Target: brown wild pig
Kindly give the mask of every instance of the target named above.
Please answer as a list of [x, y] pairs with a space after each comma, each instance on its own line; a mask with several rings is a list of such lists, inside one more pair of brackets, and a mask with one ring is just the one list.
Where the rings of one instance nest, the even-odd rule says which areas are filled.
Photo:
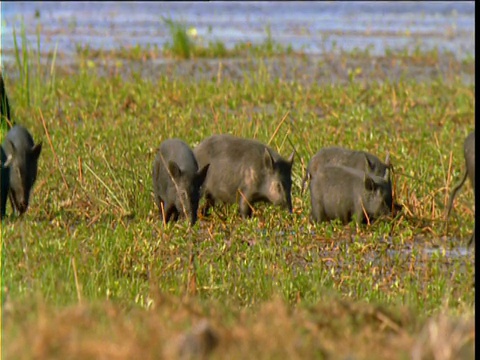
[[303, 193], [306, 182], [321, 168], [327, 165], [341, 165], [358, 169], [377, 176], [384, 177], [387, 170], [391, 165], [388, 154], [384, 163], [377, 157], [374, 155], [364, 151], [357, 151], [339, 147], [328, 147], [320, 150], [312, 157], [307, 167], [307, 170], [302, 182], [302, 193]]
[[330, 220], [339, 219], [345, 224], [355, 219], [358, 223], [368, 220], [372, 221], [382, 215], [388, 214], [392, 212], [392, 190], [388, 170], [383, 178], [364, 171], [340, 165], [335, 166], [331, 165], [327, 165], [317, 170], [310, 183], [311, 202], [312, 208], [311, 219], [317, 222], [330, 221]]
[[202, 189], [207, 201], [202, 213], [207, 214], [209, 208], [214, 205], [217, 200], [228, 204], [239, 203], [239, 211], [242, 217], [249, 217], [252, 213], [251, 204], [262, 201], [282, 206], [292, 213], [291, 188], [291, 172], [293, 163], [294, 151], [286, 161], [275, 151], [259, 141], [241, 138], [226, 134], [221, 135], [214, 135], [206, 139], [194, 148], [194, 154], [200, 166], [209, 163], [210, 167]]
[[9, 196], [13, 208], [20, 214], [25, 213], [28, 208], [30, 195], [33, 186], [36, 180], [38, 168], [38, 161], [42, 148], [42, 143], [34, 144], [33, 138], [26, 128], [20, 125], [15, 125], [9, 130], [2, 146], [7, 156], [12, 158], [8, 161], [10, 164], [10, 185]]
[[208, 164], [204, 165], [200, 171], [192, 151], [186, 143], [178, 139], [168, 139], [161, 143], [154, 161], [152, 174], [155, 202], [159, 208], [160, 214], [162, 214], [162, 203], [164, 208], [166, 223], [170, 220], [173, 214], [173, 220], [176, 221], [181, 213], [190, 218], [191, 225], [193, 226], [197, 220], [197, 213], [200, 196], [200, 188], [206, 176], [209, 166]]

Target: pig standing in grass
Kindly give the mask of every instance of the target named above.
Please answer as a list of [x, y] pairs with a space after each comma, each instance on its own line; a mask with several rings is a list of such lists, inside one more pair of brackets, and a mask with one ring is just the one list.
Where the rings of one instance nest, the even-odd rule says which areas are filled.
[[310, 185], [312, 212], [311, 216], [314, 221], [319, 222], [334, 220], [339, 219], [345, 224], [351, 221], [352, 219], [358, 222], [364, 222], [368, 219], [370, 222], [382, 215], [391, 213], [392, 209], [392, 190], [388, 172], [382, 177], [367, 173], [361, 170], [340, 165], [335, 166], [331, 165], [327, 165], [319, 168], [311, 180]]
[[38, 162], [42, 147], [42, 143], [35, 144], [31, 135], [23, 126], [15, 125], [7, 134], [3, 144], [3, 148], [7, 156], [12, 158], [9, 160], [10, 166], [10, 185], [9, 196], [13, 209], [20, 214], [25, 213], [28, 208], [30, 193], [37, 176]]
[[[467, 137], [464, 142], [464, 154], [466, 166], [465, 172], [460, 182], [454, 187], [450, 196], [449, 205], [448, 203], [447, 219], [450, 214], [454, 199], [455, 196], [458, 191], [463, 185], [468, 177], [472, 185], [475, 194], [475, 129]], [[470, 246], [473, 242], [475, 233], [474, 232], [470, 238], [469, 243]]]
[[329, 147], [322, 149], [315, 154], [310, 161], [307, 167], [307, 170], [302, 182], [302, 193], [303, 193], [306, 181], [310, 180], [317, 171], [327, 165], [341, 165], [358, 169], [377, 176], [384, 177], [390, 165], [389, 157], [388, 154], [384, 163], [377, 157], [367, 152], [351, 150], [339, 147]]
[[9, 178], [10, 174], [9, 163], [11, 158], [7, 160], [7, 157], [2, 147], [0, 146], [1, 164], [0, 172], [1, 192], [0, 196], [1, 200], [0, 204], [1, 208], [1, 219], [3, 219], [6, 213], [6, 206], [7, 198], [9, 190], [9, 184], [10, 180]]
[[251, 216], [252, 212], [251, 205], [257, 202], [263, 201], [283, 206], [292, 212], [291, 189], [291, 172], [293, 163], [294, 151], [286, 161], [277, 152], [258, 141], [250, 139], [245, 139], [226, 134], [221, 135], [214, 135], [201, 142], [193, 151], [200, 166], [210, 163], [210, 168], [203, 187], [203, 192], [206, 198], [206, 203], [203, 213], [207, 213], [209, 208], [214, 205], [217, 200], [230, 204], [239, 203], [239, 211], [243, 218]]
[[168, 222], [173, 214], [173, 220], [176, 221], [181, 213], [183, 214], [190, 219], [192, 227], [197, 220], [197, 213], [200, 196], [200, 188], [208, 171], [209, 165], [205, 164], [200, 171], [196, 160], [190, 147], [184, 142], [178, 139], [169, 139], [162, 142], [159, 148], [153, 164], [153, 185], [155, 201], [162, 216], [162, 203], [165, 213], [165, 221]]

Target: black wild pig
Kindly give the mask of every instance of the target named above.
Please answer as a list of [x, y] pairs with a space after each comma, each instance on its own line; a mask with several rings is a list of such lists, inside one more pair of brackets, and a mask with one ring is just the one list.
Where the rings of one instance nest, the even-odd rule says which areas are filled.
[[193, 151], [200, 166], [209, 163], [210, 167], [202, 190], [207, 201], [202, 213], [207, 214], [208, 210], [218, 200], [228, 204], [239, 203], [239, 211], [242, 217], [249, 217], [252, 213], [251, 205], [257, 202], [263, 201], [286, 207], [292, 213], [291, 190], [291, 172], [293, 163], [294, 151], [286, 161], [275, 151], [259, 141], [241, 138], [226, 134], [221, 135], [214, 135], [201, 142]]
[[[475, 129], [467, 136], [464, 142], [464, 156], [466, 165], [466, 169], [463, 176], [459, 183], [455, 185], [452, 191], [447, 209], [447, 219], [449, 217], [455, 196], [458, 191], [463, 185], [468, 177], [475, 193]], [[470, 246], [474, 240], [474, 231], [469, 241]]]
[[28, 209], [30, 193], [37, 176], [38, 162], [42, 147], [42, 142], [35, 145], [31, 134], [23, 126], [15, 125], [7, 134], [3, 144], [3, 148], [8, 158], [11, 156], [10, 163], [10, 185], [9, 196], [13, 209], [21, 215]]
[[384, 164], [377, 156], [364, 151], [357, 151], [339, 147], [329, 147], [322, 149], [315, 154], [310, 161], [307, 167], [307, 170], [302, 182], [302, 193], [303, 193], [306, 181], [311, 179], [312, 176], [320, 169], [327, 165], [341, 165], [358, 169], [377, 176], [384, 177], [387, 170], [390, 166], [389, 156], [387, 156]]
[[1, 219], [3, 219], [6, 213], [6, 206], [7, 198], [9, 190], [9, 186], [10, 178], [9, 180], [10, 173], [9, 164], [11, 161], [11, 156], [8, 160], [2, 146], [0, 146], [1, 158], [0, 178], [1, 186], [0, 202], [1, 212]]
[[155, 202], [159, 208], [160, 214], [162, 216], [162, 203], [165, 213], [165, 221], [167, 222], [172, 218], [175, 222], [181, 213], [190, 219], [192, 227], [197, 220], [197, 213], [200, 196], [200, 188], [208, 171], [209, 165], [205, 164], [200, 171], [197, 162], [191, 149], [186, 143], [178, 139], [169, 139], [162, 142], [158, 149], [156, 157], [153, 164], [153, 185]]
[[392, 213], [392, 190], [388, 170], [383, 178], [360, 170], [340, 165], [335, 166], [329, 165], [319, 169], [312, 178], [310, 184], [311, 202], [312, 208], [311, 219], [317, 222], [330, 221], [330, 220], [339, 219], [345, 224], [353, 220], [364, 223], [367, 219], [371, 221], [382, 215]]

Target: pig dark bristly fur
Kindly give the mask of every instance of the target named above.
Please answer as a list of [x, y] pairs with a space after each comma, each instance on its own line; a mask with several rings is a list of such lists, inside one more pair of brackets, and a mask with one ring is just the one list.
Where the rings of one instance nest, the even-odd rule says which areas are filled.
[[9, 196], [14, 210], [20, 214], [25, 213], [28, 208], [30, 195], [33, 186], [36, 180], [38, 168], [38, 160], [41, 152], [42, 146], [41, 142], [35, 145], [32, 136], [26, 128], [20, 125], [15, 125], [9, 130], [2, 146], [7, 156], [11, 156], [10, 167], [10, 185]]
[[197, 222], [197, 213], [200, 196], [200, 188], [208, 171], [209, 164], [202, 166], [200, 171], [196, 160], [192, 151], [186, 143], [179, 139], [167, 139], [161, 143], [158, 149], [156, 157], [153, 164], [153, 169], [152, 173], [155, 202], [159, 208], [160, 213], [162, 216], [162, 203], [164, 208], [166, 223], [170, 220], [176, 221], [181, 214], [189, 217], [192, 226]]
[[239, 213], [244, 217], [249, 217], [252, 213], [252, 205], [259, 201], [267, 202], [287, 208], [292, 213], [291, 190], [291, 172], [293, 163], [294, 151], [286, 161], [277, 152], [257, 140], [241, 138], [226, 134], [221, 135], [214, 135], [204, 140], [194, 149], [194, 153], [200, 166], [209, 163], [210, 168], [203, 187], [206, 203], [203, 213], [207, 214], [209, 208], [214, 205], [217, 200], [228, 204], [239, 203]]

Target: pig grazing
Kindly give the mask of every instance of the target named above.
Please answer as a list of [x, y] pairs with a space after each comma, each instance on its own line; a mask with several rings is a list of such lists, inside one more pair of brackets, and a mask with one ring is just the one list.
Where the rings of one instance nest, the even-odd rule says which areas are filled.
[[190, 147], [184, 142], [178, 139], [169, 139], [162, 142], [159, 148], [153, 164], [153, 185], [155, 202], [159, 208], [160, 214], [162, 214], [162, 203], [165, 213], [165, 221], [167, 222], [172, 218], [175, 222], [181, 213], [183, 214], [190, 219], [192, 227], [197, 220], [197, 213], [200, 196], [200, 188], [208, 171], [209, 165], [205, 164], [200, 171], [196, 160]]
[[227, 204], [238, 203], [240, 215], [245, 218], [251, 216], [252, 210], [250, 206], [257, 202], [264, 201], [285, 207], [292, 213], [291, 190], [291, 172], [293, 163], [294, 151], [286, 161], [275, 151], [259, 141], [241, 138], [226, 134], [221, 135], [214, 135], [201, 142], [193, 151], [200, 166], [210, 163], [210, 168], [203, 187], [203, 192], [206, 198], [206, 203], [203, 213], [207, 213], [209, 208], [218, 200]]
[[3, 219], [6, 213], [6, 205], [9, 188], [10, 179], [9, 178], [10, 175], [9, 162], [11, 162], [11, 156], [8, 160], [2, 146], [0, 146], [1, 157], [0, 170], [1, 171], [0, 175], [1, 191], [0, 196], [1, 200], [0, 204], [1, 208], [1, 219]]
[[[450, 196], [449, 205], [448, 203], [447, 219], [449, 217], [455, 196], [458, 191], [463, 185], [468, 177], [475, 193], [475, 129], [467, 137], [464, 142], [464, 154], [466, 166], [466, 169], [463, 176], [459, 183], [455, 185]], [[469, 245], [473, 244], [474, 238], [474, 232], [469, 241]]]
[[361, 170], [377, 176], [384, 177], [390, 165], [389, 157], [388, 154], [384, 163], [376, 156], [364, 151], [358, 151], [337, 147], [330, 147], [322, 149], [315, 154], [310, 161], [307, 167], [307, 170], [302, 182], [302, 193], [303, 193], [306, 181], [311, 179], [314, 174], [320, 169], [327, 165], [341, 165]]
[[28, 209], [30, 193], [37, 176], [38, 162], [42, 147], [42, 142], [35, 145], [31, 134], [23, 126], [15, 125], [7, 134], [3, 144], [3, 148], [7, 156], [12, 158], [9, 160], [10, 166], [10, 185], [9, 196], [13, 209], [21, 215]]
[[313, 221], [320, 222], [339, 219], [345, 224], [349, 222], [353, 219], [359, 222], [365, 222], [368, 216], [369, 222], [384, 214], [388, 214], [392, 212], [392, 190], [388, 170], [383, 178], [360, 170], [340, 165], [335, 166], [331, 165], [327, 165], [318, 170], [312, 178], [310, 184], [312, 212], [311, 216]]

